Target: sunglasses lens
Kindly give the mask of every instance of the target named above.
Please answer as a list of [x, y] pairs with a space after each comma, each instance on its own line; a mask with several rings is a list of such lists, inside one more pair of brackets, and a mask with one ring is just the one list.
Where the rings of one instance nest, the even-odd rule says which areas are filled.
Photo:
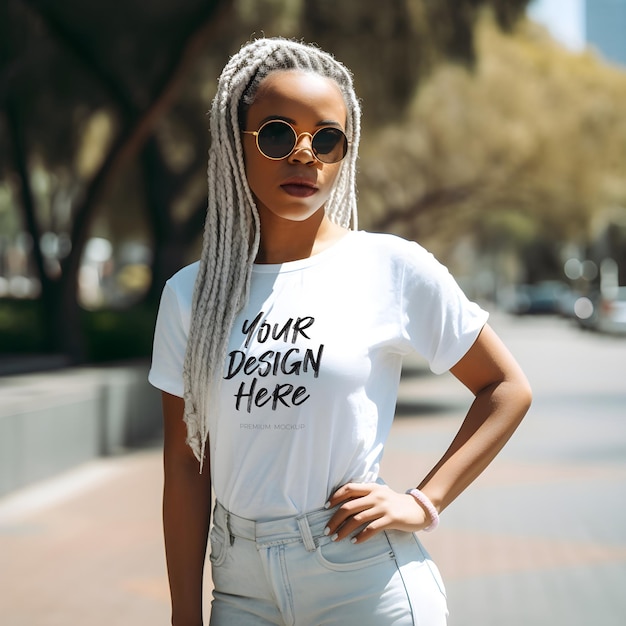
[[295, 146], [296, 138], [295, 133], [289, 124], [281, 121], [273, 121], [264, 125], [259, 132], [258, 137], [258, 144], [259, 148], [264, 155], [273, 159], [281, 159], [289, 155]]
[[340, 161], [346, 156], [348, 142], [344, 133], [339, 129], [327, 127], [321, 129], [314, 134], [312, 142], [312, 148], [317, 158], [324, 163], [335, 163]]
[[[290, 155], [296, 144], [297, 138], [295, 130], [287, 122], [276, 120], [265, 123], [258, 132], [257, 139], [259, 149], [265, 156], [271, 159], [281, 159]], [[346, 155], [348, 144], [346, 136], [340, 129], [329, 127], [319, 129], [312, 137], [312, 148], [316, 158], [325, 163], [336, 163], [342, 160]]]

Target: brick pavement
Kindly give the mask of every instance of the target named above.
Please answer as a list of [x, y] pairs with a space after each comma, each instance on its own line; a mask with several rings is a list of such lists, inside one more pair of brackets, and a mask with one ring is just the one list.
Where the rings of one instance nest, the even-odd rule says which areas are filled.
[[[89, 626], [150, 624], [156, 626], [168, 624], [168, 597], [160, 527], [160, 494], [162, 474], [159, 450], [154, 449], [90, 463], [62, 477], [0, 501], [0, 623], [4, 626]], [[626, 542], [611, 537], [596, 539], [580, 527], [573, 538], [558, 529], [565, 519], [567, 496], [557, 509], [547, 507], [552, 489], [570, 489], [574, 495], [594, 482], [601, 482], [607, 490], [624, 493], [626, 466], [607, 463], [587, 472], [578, 466], [525, 464], [501, 459], [449, 509], [438, 532], [422, 538], [441, 569], [448, 588], [451, 611], [450, 625], [533, 624], [588, 624], [591, 620], [603, 626], [618, 626], [626, 615], [623, 584], [626, 579]], [[417, 431], [409, 419], [396, 424], [384, 469], [390, 485], [402, 488], [408, 475], [414, 475], [435, 458], [424, 454], [417, 463], [415, 454], [404, 448]], [[516, 507], [527, 515], [530, 490], [542, 519], [522, 531], [509, 521]], [[450, 417], [424, 419], [417, 430], [441, 434], [454, 423]]]
[[21, 491], [0, 501], [0, 625], [5, 626], [84, 626], [139, 625], [164, 626], [169, 623], [167, 586], [160, 528], [160, 495], [162, 472], [158, 450], [151, 450], [114, 458], [94, 461], [53, 480]]

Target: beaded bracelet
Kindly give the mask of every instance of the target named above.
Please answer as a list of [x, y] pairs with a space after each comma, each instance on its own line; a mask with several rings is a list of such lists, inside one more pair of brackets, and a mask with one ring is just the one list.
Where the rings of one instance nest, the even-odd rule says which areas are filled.
[[409, 489], [405, 493], [412, 495], [426, 511], [430, 518], [430, 524], [422, 530], [426, 532], [435, 530], [439, 523], [439, 514], [429, 498], [424, 493], [417, 489]]

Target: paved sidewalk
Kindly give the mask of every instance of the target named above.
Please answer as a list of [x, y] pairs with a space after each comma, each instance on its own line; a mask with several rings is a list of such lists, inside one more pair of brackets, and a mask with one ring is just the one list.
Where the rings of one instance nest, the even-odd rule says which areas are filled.
[[[558, 407], [538, 382], [539, 393], [533, 409], [512, 442], [481, 478], [446, 511], [438, 531], [421, 537], [440, 568], [447, 585], [452, 626], [622, 626], [626, 621], [626, 420], [612, 412], [589, 419], [583, 412]], [[161, 535], [160, 506], [162, 475], [160, 452], [159, 446], [89, 463], [58, 478], [0, 500], [0, 625], [5, 626], [167, 626], [169, 620], [168, 594]], [[471, 398], [449, 375], [434, 378], [417, 367], [403, 383], [398, 415], [386, 452], [382, 474], [392, 486], [403, 490], [425, 473], [447, 446]], [[593, 455], [593, 449], [614, 450], [612, 456]], [[617, 401], [626, 400], [626, 388]], [[521, 343], [528, 337], [516, 334]]]
[[[582, 625], [623, 626], [625, 615], [626, 548], [624, 516], [610, 519], [626, 484], [626, 467], [606, 463], [590, 472], [580, 468], [554, 465], [529, 466], [501, 459], [448, 510], [438, 532], [421, 536], [441, 570], [448, 588], [451, 626]], [[93, 462], [54, 480], [0, 501], [0, 623], [4, 626], [125, 626], [169, 624], [167, 586], [160, 528], [160, 495], [162, 475], [160, 451], [153, 449], [118, 458]], [[435, 455], [423, 454], [417, 464], [410, 443], [416, 432], [412, 424], [406, 420], [397, 424], [387, 455], [394, 458], [385, 463], [385, 475], [392, 486], [404, 488], [408, 475], [418, 475]], [[421, 436], [433, 440], [446, 437], [454, 419], [440, 416], [420, 421]], [[584, 500], [592, 484], [604, 484], [605, 496], [598, 494], [592, 502], [605, 498], [600, 520]], [[595, 521], [602, 532], [596, 537], [585, 521]]]
[[160, 497], [162, 473], [159, 450], [153, 449], [115, 458], [93, 461], [56, 479], [21, 491], [0, 501], [0, 625], [5, 626], [162, 626], [169, 624], [167, 585], [160, 527]]

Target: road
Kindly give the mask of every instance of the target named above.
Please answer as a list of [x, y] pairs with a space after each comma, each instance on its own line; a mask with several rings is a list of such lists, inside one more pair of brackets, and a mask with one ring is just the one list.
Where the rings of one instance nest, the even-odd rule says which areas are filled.
[[[536, 395], [533, 407], [516, 434], [490, 468], [442, 515], [442, 524], [435, 533], [421, 535], [446, 580], [450, 612], [450, 626], [589, 626], [622, 626], [626, 617], [626, 446], [626, 340], [584, 333], [562, 320], [547, 318], [511, 318], [495, 316], [492, 322], [527, 372]], [[157, 446], [85, 465], [65, 475], [0, 499], [0, 623], [4, 626], [125, 626], [169, 624], [168, 599], [160, 526], [161, 461]], [[418, 362], [409, 367], [402, 384], [398, 412], [383, 462], [383, 474], [391, 485], [403, 490], [416, 483], [445, 449], [472, 397], [449, 375], [434, 377]]]

